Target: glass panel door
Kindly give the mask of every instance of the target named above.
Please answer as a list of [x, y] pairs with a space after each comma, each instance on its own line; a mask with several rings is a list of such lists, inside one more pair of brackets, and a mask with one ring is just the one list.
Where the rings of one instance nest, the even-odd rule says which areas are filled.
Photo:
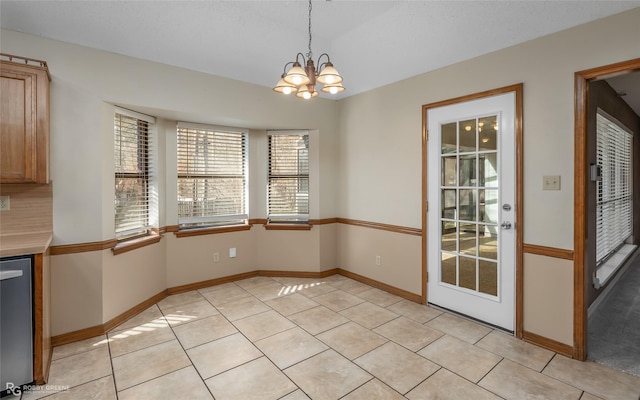
[[426, 251], [427, 273], [427, 302], [454, 311], [511, 331], [515, 325], [516, 220], [515, 121], [515, 91], [501, 94], [448, 104], [427, 109], [426, 126], [428, 131], [427, 154], [427, 233]]
[[498, 115], [490, 115], [442, 124], [441, 163], [441, 244], [440, 248], [441, 260], [440, 282], [459, 289], [487, 296], [497, 296], [499, 292], [497, 256], [498, 252], [498, 185], [499, 179], [497, 135], [498, 125]]

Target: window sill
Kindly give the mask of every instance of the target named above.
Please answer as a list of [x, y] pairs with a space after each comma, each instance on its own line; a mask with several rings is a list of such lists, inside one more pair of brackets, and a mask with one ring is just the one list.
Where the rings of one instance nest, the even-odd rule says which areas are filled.
[[625, 244], [617, 252], [601, 265], [597, 269], [593, 280], [593, 284], [596, 289], [599, 289], [607, 284], [607, 283], [631, 256], [637, 247], [637, 245]]
[[120, 254], [143, 247], [153, 244], [157, 243], [161, 240], [161, 236], [157, 233], [153, 233], [146, 236], [122, 241], [117, 243], [112, 249], [113, 254], [116, 255]]
[[264, 226], [265, 230], [311, 230], [312, 226], [311, 224], [303, 224], [281, 223], [265, 223]]
[[243, 231], [250, 230], [252, 225], [247, 224], [245, 225], [238, 225], [218, 227], [212, 227], [200, 228], [186, 229], [178, 230], [175, 234], [177, 238], [205, 235], [223, 233]]

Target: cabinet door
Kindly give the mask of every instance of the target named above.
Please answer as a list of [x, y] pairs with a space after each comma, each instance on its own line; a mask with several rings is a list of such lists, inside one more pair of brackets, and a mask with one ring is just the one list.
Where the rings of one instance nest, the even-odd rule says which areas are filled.
[[[49, 183], [49, 77], [46, 63], [39, 61], [40, 65], [24, 64], [0, 59], [0, 183]], [[24, 59], [28, 62], [36, 60]]]
[[37, 75], [25, 72], [19, 73], [3, 70], [0, 80], [0, 91], [1, 95], [0, 112], [1, 127], [0, 134], [0, 146], [1, 152], [0, 163], [1, 179], [3, 183], [13, 183], [36, 182], [37, 158], [36, 134], [37, 118], [35, 107], [36, 103]]

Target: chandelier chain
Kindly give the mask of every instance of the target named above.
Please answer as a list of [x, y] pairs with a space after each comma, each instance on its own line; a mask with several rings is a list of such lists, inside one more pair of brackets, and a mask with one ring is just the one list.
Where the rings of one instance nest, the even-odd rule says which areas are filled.
[[308, 59], [312, 59], [311, 40], [312, 42], [311, 23], [312, 6], [312, 2], [313, 1], [309, 0], [308, 15], [308, 34], [309, 38], [308, 45], [308, 53], [306, 54]]

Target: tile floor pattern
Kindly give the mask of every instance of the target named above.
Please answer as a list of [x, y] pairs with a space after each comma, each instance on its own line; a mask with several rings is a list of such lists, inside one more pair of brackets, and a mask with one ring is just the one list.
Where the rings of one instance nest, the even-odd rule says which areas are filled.
[[322, 280], [257, 277], [168, 297], [103, 336], [54, 348], [48, 385], [69, 387], [62, 392], [42, 391], [24, 393], [22, 399], [44, 398], [48, 400], [73, 399], [209, 399], [224, 400], [278, 399], [287, 400], [312, 399], [555, 399], [589, 399], [638, 400], [640, 396], [640, 379], [591, 362], [579, 362], [524, 342], [502, 332], [401, 298], [339, 275], [335, 275]]

